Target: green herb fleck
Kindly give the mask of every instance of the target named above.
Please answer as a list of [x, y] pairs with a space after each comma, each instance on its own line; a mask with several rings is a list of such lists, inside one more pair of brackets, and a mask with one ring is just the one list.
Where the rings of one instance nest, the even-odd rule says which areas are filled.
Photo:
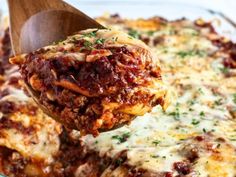
[[53, 45], [57, 45], [65, 40], [60, 40], [56, 42], [53, 42]]
[[206, 52], [201, 50], [191, 50], [187, 51], [180, 51], [176, 53], [176, 55], [182, 58], [196, 56], [202, 57], [206, 56]]
[[189, 53], [184, 51], [180, 51], [175, 54], [179, 56], [182, 58], [184, 58], [189, 55]]
[[179, 109], [175, 109], [177, 110], [174, 112], [169, 113], [169, 115], [173, 116], [175, 120], [179, 120], [180, 116]]
[[118, 144], [125, 143], [123, 142], [127, 141], [127, 139], [131, 136], [129, 132], [127, 132], [121, 135], [116, 135], [112, 136], [112, 139], [118, 140]]
[[149, 31], [146, 33], [150, 36], [152, 36], [153, 35], [155, 31]]
[[100, 38], [96, 40], [95, 44], [103, 44], [105, 41], [105, 39]]
[[77, 41], [76, 37], [72, 37], [69, 42], [72, 43], [76, 43], [78, 40]]
[[201, 122], [199, 120], [193, 119], [192, 120], [192, 125], [197, 125]]
[[198, 36], [199, 34], [199, 32], [195, 31], [194, 31], [190, 34], [193, 36]]
[[190, 110], [191, 112], [195, 110], [193, 108], [189, 108], [189, 112]]
[[188, 103], [190, 105], [194, 105], [196, 101], [192, 100], [189, 100]]
[[204, 128], [202, 129], [205, 134], [206, 132], [208, 131]]
[[229, 72], [229, 68], [225, 67], [221, 67], [223, 68], [219, 68], [222, 73], [224, 74], [228, 74]]
[[91, 48], [93, 44], [91, 42], [87, 41], [84, 42], [84, 47], [88, 49], [92, 49]]
[[202, 111], [198, 114], [203, 117], [205, 116], [205, 113]]
[[112, 40], [116, 42], [118, 39], [118, 37], [112, 37]]
[[127, 33], [134, 38], [140, 39], [138, 38], [140, 37], [139, 33], [135, 30], [132, 29]]
[[88, 38], [95, 37], [96, 37], [96, 34], [98, 30], [94, 30], [96, 31], [93, 31], [89, 33], [83, 34], [84, 37], [90, 37]]
[[204, 94], [203, 90], [200, 88], [199, 87], [198, 91], [200, 94]]
[[149, 155], [153, 158], [158, 158], [160, 156], [158, 155]]
[[236, 105], [236, 93], [234, 94], [233, 95], [233, 101]]
[[160, 144], [161, 141], [157, 140], [156, 140], [151, 143], [157, 146], [159, 144]]
[[215, 101], [214, 100], [215, 105], [219, 105], [217, 106], [222, 105], [222, 103], [223, 99], [221, 98], [219, 99]]

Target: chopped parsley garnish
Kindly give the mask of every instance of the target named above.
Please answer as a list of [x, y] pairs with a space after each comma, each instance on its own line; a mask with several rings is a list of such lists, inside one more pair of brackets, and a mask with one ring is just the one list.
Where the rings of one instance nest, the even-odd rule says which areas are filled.
[[190, 54], [189, 52], [181, 51], [177, 52], [176, 54], [182, 58], [184, 58]]
[[65, 40], [60, 40], [56, 42], [53, 42], [53, 45], [57, 45]]
[[236, 105], [236, 93], [234, 94], [233, 95], [233, 101]]
[[175, 109], [177, 110], [168, 114], [172, 116], [173, 116], [175, 120], [179, 120], [180, 116], [179, 109]]
[[160, 156], [158, 155], [149, 155], [153, 158], [158, 158]]
[[190, 50], [188, 51], [180, 51], [176, 53], [176, 55], [182, 58], [194, 56], [198, 56], [201, 57], [206, 56], [206, 52], [201, 50]]
[[199, 114], [201, 117], [205, 116], [205, 114], [202, 110]]
[[191, 124], [193, 125], [197, 125], [201, 122], [199, 120], [193, 119], [192, 120]]
[[199, 34], [199, 32], [195, 31], [194, 31], [190, 34], [193, 36], [198, 36]]
[[178, 101], [176, 104], [176, 107], [179, 107], [180, 105], [180, 103]]
[[139, 39], [140, 35], [139, 34], [136, 30], [130, 29], [132, 30], [129, 30], [128, 34], [134, 38], [135, 38]]
[[223, 68], [219, 68], [222, 73], [227, 74], [229, 73], [229, 68], [225, 67], [221, 67]]
[[100, 38], [96, 40], [95, 43], [96, 44], [102, 44], [106, 41], [104, 40], [106, 39]]
[[222, 105], [223, 103], [222, 104], [223, 99], [221, 98], [215, 101], [214, 102], [215, 105]]
[[150, 36], [152, 36], [153, 35], [155, 31], [149, 31], [146, 33]]
[[191, 112], [195, 110], [193, 108], [189, 108], [189, 112], [190, 110]]
[[93, 37], [96, 37], [96, 34], [98, 30], [94, 30], [96, 31], [93, 31], [89, 33], [83, 34], [84, 37], [91, 37], [89, 38]]
[[91, 42], [87, 41], [84, 42], [84, 47], [88, 49], [89, 48], [91, 48], [93, 44]]
[[200, 88], [199, 87], [198, 91], [200, 94], [204, 94], [203, 90]]
[[189, 100], [188, 103], [189, 105], [193, 105], [197, 102], [194, 100]]
[[118, 39], [118, 37], [112, 37], [112, 40], [116, 42]]
[[118, 144], [124, 143], [126, 141], [128, 141], [126, 140], [130, 137], [130, 133], [128, 132], [125, 133], [121, 135], [116, 135], [112, 136], [112, 139], [114, 139], [118, 141]]
[[75, 43], [79, 40], [75, 37], [72, 37], [69, 42], [71, 43]]
[[157, 146], [159, 144], [160, 144], [161, 141], [157, 140], [156, 140], [151, 143]]
[[206, 132], [208, 131], [204, 128], [202, 129], [205, 134]]

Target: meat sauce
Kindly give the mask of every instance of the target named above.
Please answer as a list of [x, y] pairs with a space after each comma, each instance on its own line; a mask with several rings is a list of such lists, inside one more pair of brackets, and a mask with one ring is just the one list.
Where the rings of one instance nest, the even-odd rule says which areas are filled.
[[[93, 48], [87, 47], [84, 39], [78, 40], [74, 38], [71, 42], [76, 47], [69, 49], [60, 48], [60, 51], [67, 53], [77, 51], [78, 47], [82, 53], [88, 56], [93, 56], [91, 62], [75, 60], [74, 58], [67, 55], [45, 59], [42, 56], [50, 50], [46, 49], [41, 49], [26, 56], [25, 62], [21, 67], [21, 72], [25, 82], [30, 84], [35, 91], [39, 94], [39, 102], [48, 108], [49, 110], [60, 118], [62, 123], [69, 128], [80, 130], [82, 134], [86, 134], [90, 133], [96, 136], [100, 130], [110, 129], [120, 124], [129, 122], [134, 118], [134, 114], [130, 114], [126, 112], [119, 111], [125, 108], [140, 104], [144, 105], [150, 108], [158, 104], [164, 105], [164, 98], [156, 99], [155, 95], [143, 90], [136, 90], [140, 87], [147, 87], [153, 83], [153, 79], [161, 80], [160, 69], [157, 65], [152, 63], [151, 60], [144, 60], [137, 54], [132, 52], [124, 45], [120, 47], [106, 47], [102, 44], [94, 44]], [[109, 54], [109, 56], [104, 56], [93, 59], [100, 52]], [[107, 105], [111, 108], [103, 108]]]

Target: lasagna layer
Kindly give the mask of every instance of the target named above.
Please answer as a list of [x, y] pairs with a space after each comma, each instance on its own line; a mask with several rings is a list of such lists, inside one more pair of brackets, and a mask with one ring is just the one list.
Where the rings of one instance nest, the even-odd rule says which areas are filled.
[[64, 41], [48, 46], [26, 55], [25, 54], [11, 58], [12, 63], [20, 65], [20, 71], [26, 84], [30, 86], [35, 94], [37, 101], [42, 105], [65, 126], [79, 130], [83, 134], [90, 134], [97, 135], [101, 131], [106, 131], [131, 121], [135, 116], [144, 114], [150, 111], [153, 106], [161, 105], [165, 108], [166, 103], [165, 98], [167, 91], [161, 79], [160, 70], [157, 58], [152, 54], [144, 43], [118, 30], [100, 29], [89, 29], [69, 37]]

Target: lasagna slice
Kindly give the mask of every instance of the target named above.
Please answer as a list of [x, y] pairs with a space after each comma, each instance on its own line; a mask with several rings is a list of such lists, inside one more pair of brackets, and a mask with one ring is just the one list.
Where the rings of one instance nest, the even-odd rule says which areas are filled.
[[20, 66], [20, 71], [26, 84], [31, 87], [38, 102], [45, 107], [53, 117], [57, 117], [62, 124], [70, 128], [80, 130], [82, 134], [92, 134], [96, 136], [101, 131], [106, 131], [131, 121], [135, 116], [142, 115], [151, 110], [154, 106], [159, 105], [166, 106], [165, 98], [167, 91], [161, 79], [160, 68], [156, 58], [144, 43], [122, 32], [115, 30], [104, 29], [100, 30], [96, 29], [88, 29], [66, 39], [66, 40], [50, 46], [45, 47], [29, 54], [25, 54], [11, 58], [11, 62]]

